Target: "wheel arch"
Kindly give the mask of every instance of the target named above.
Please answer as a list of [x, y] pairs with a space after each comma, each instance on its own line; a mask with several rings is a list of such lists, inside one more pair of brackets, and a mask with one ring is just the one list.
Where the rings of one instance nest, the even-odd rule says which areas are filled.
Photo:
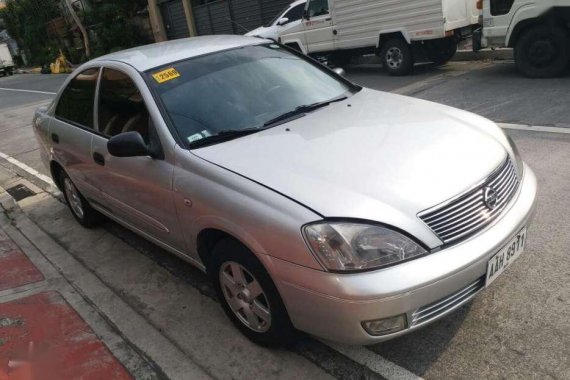
[[[251, 252], [253, 256], [257, 257], [256, 250], [252, 248], [251, 242], [243, 242], [247, 239], [238, 238], [235, 233], [215, 227], [206, 227], [198, 233], [196, 241], [196, 246], [199, 257], [207, 271], [211, 263], [212, 253], [215, 246], [222, 240], [229, 239], [233, 240], [241, 245]], [[262, 264], [263, 266], [262, 260], [258, 260]]]
[[380, 32], [377, 46], [377, 50], [380, 51], [382, 48], [383, 44], [384, 44], [388, 41], [393, 38], [400, 38], [406, 42], [407, 43], [411, 45], [411, 39], [406, 31], [401, 29], [398, 29], [394, 30], [389, 30]]
[[[535, 17], [530, 17], [516, 22], [517, 16], [516, 14], [513, 22], [516, 23], [515, 27], [510, 30], [507, 36], [507, 41], [506, 46], [511, 48], [515, 46], [520, 36], [531, 27], [538, 25], [549, 25], [562, 26], [568, 30], [570, 25], [570, 7], [553, 7], [545, 13]], [[519, 12], [521, 13], [520, 18], [525, 18], [524, 14], [525, 10], [524, 9]]]
[[65, 171], [62, 165], [57, 162], [58, 161], [52, 160], [49, 165], [50, 169], [50, 173], [53, 180], [57, 187], [60, 191], [63, 191], [63, 187], [61, 181], [61, 173]]

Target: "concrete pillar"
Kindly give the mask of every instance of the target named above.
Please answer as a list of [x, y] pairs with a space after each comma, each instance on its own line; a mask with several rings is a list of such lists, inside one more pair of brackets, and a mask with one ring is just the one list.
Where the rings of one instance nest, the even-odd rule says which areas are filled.
[[157, 2], [157, 0], [148, 0], [149, 17], [155, 42], [167, 41], [166, 31], [164, 26], [161, 12]]
[[182, 0], [186, 20], [188, 25], [188, 29], [191, 37], [197, 36], [197, 31], [194, 18], [192, 6], [190, 0]]
[[188, 0], [182, 0], [182, 5], [184, 5], [184, 14], [186, 17], [186, 21], [188, 24], [188, 30], [190, 33], [190, 37], [194, 37], [198, 35], [196, 31], [196, 23], [194, 20], [194, 12], [192, 9], [192, 3]]

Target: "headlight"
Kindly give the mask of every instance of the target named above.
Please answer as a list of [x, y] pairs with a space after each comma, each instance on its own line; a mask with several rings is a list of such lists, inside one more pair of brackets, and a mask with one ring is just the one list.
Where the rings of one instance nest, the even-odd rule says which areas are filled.
[[524, 168], [524, 164], [519, 152], [518, 148], [513, 140], [510, 136], [506, 135], [508, 141], [514, 154], [515, 163], [519, 180], [522, 179]]
[[377, 268], [403, 261], [426, 254], [426, 250], [411, 239], [402, 234], [388, 228], [371, 225], [342, 222], [333, 222], [329, 223], [317, 223], [308, 225], [303, 228], [303, 233], [313, 253], [325, 268], [332, 271], [356, 271]]

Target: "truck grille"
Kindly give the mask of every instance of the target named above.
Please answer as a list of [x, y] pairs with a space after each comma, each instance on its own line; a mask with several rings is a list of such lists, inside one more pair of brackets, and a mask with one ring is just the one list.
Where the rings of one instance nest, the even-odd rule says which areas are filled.
[[488, 225], [500, 215], [516, 192], [520, 181], [512, 161], [509, 158], [486, 180], [474, 189], [440, 205], [419, 214], [420, 219], [446, 244], [467, 238]]

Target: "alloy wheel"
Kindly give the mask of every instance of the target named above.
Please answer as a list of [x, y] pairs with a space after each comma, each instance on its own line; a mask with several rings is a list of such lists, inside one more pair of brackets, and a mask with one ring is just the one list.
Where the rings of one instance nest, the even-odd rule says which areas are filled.
[[72, 182], [69, 178], [64, 178], [64, 188], [66, 195], [66, 197], [72, 210], [78, 218], [83, 219], [85, 214], [84, 211], [82, 201], [80, 197], [79, 193], [76, 188]]
[[225, 299], [234, 314], [245, 326], [254, 331], [260, 333], [270, 330], [272, 318], [268, 300], [258, 280], [246, 269], [241, 265], [235, 262], [226, 262], [220, 267], [219, 276], [220, 285]]

